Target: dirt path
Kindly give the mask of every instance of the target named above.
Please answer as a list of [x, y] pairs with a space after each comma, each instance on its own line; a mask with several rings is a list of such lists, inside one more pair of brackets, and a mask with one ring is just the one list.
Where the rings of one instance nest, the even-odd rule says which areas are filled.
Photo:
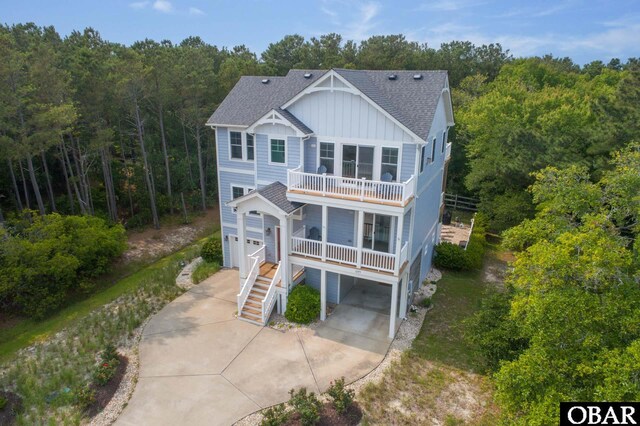
[[130, 231], [128, 234], [128, 245], [129, 247], [123, 255], [123, 260], [126, 262], [156, 259], [171, 253], [188, 244], [213, 232], [219, 226], [219, 211], [216, 206], [207, 210], [206, 214], [203, 214], [192, 219], [190, 224], [172, 223], [163, 224], [159, 230], [151, 228], [138, 231]]

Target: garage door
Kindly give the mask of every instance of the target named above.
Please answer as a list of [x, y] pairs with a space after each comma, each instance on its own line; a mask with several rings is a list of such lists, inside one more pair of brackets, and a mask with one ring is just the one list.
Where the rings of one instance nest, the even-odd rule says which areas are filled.
[[[231, 259], [231, 267], [239, 267], [238, 241], [238, 237], [234, 235], [229, 236]], [[245, 254], [251, 254], [258, 250], [264, 243], [260, 240], [247, 238], [245, 244]]]

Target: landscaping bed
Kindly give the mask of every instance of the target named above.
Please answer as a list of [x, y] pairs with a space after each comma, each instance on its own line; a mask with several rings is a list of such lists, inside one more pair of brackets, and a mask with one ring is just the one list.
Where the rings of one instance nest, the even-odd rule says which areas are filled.
[[17, 414], [22, 408], [22, 401], [20, 397], [16, 394], [12, 392], [4, 391], [0, 391], [0, 425], [8, 425], [13, 424], [16, 418]]
[[128, 363], [128, 358], [119, 354], [118, 356], [119, 363], [112, 378], [103, 386], [97, 386], [93, 385], [92, 388], [95, 392], [95, 402], [85, 409], [89, 417], [93, 417], [105, 409], [118, 389], [127, 369]]
[[[320, 419], [316, 424], [316, 426], [355, 426], [361, 423], [360, 422], [363, 414], [361, 408], [355, 403], [348, 408], [343, 413], [339, 413], [335, 408], [331, 402], [325, 402], [320, 409]], [[295, 412], [283, 426], [298, 426], [302, 424], [301, 416]]]

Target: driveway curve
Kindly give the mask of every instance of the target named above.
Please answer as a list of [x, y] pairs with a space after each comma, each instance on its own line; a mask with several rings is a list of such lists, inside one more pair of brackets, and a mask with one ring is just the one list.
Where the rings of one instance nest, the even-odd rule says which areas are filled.
[[314, 330], [303, 328], [285, 331], [253, 325], [236, 319], [236, 296], [238, 285], [238, 271], [226, 269], [219, 272], [173, 301], [151, 319], [145, 328], [139, 346], [140, 367], [137, 385], [130, 401], [117, 421], [116, 425], [229, 425], [255, 411], [288, 400], [288, 390], [304, 386], [314, 392], [325, 392], [331, 380], [344, 376], [347, 382], [356, 380], [374, 369], [383, 359], [390, 345], [384, 324], [388, 324], [388, 316], [354, 306], [338, 305], [332, 316]]

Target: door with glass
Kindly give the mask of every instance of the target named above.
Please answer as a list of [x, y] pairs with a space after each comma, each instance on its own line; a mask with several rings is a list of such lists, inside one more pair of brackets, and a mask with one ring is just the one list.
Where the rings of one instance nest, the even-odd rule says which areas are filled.
[[392, 217], [384, 215], [365, 213], [364, 217], [363, 240], [363, 248], [388, 253], [390, 248]]
[[342, 156], [342, 176], [345, 177], [356, 178], [360, 179], [364, 178], [369, 180], [373, 180], [374, 147], [354, 145], [343, 145]]

